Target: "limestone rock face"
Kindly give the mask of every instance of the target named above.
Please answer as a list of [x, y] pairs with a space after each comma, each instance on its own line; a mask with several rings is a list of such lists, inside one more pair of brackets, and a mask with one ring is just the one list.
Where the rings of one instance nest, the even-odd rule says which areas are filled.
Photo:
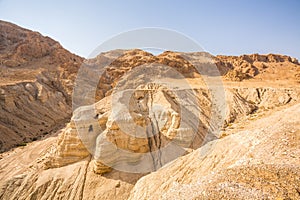
[[[183, 93], [177, 91], [177, 95], [166, 88], [156, 84], [148, 84], [140, 87], [133, 91], [126, 91], [104, 98], [94, 105], [77, 109], [74, 113], [72, 121], [60, 135], [59, 139], [54, 151], [45, 164], [49, 167], [57, 167], [76, 162], [90, 155], [93, 157], [93, 169], [96, 174], [104, 174], [109, 172], [113, 169], [125, 170], [129, 171], [136, 168], [144, 172], [148, 170], [153, 171], [158, 169], [175, 158], [177, 156], [171, 154], [167, 151], [160, 150], [170, 144], [180, 145], [184, 151], [178, 151], [177, 153], [185, 154], [191, 150], [196, 149], [207, 142], [223, 135], [214, 135], [209, 139], [208, 129], [213, 125], [209, 117], [211, 114], [211, 100], [205, 90], [201, 89], [194, 90], [198, 103], [203, 110], [198, 112], [182, 111], [180, 105], [187, 105], [186, 101], [193, 98], [187, 89]], [[248, 116], [266, 104], [258, 98], [257, 89], [245, 88], [226, 89], [226, 94], [227, 112], [224, 121], [225, 127]], [[299, 90], [289, 90], [285, 89], [275, 94], [279, 95], [273, 101], [278, 101], [279, 97], [291, 94], [300, 94]], [[294, 102], [300, 102], [296, 95], [291, 95]], [[193, 112], [197, 114], [200, 121], [190, 120], [197, 117], [192, 115]], [[177, 99], [180, 94], [186, 99]], [[189, 118], [181, 119], [187, 116]]]
[[[190, 154], [180, 158], [161, 169], [144, 177], [138, 181], [131, 193], [130, 199], [254, 199], [264, 198], [281, 199], [296, 199], [300, 198], [299, 189], [300, 171], [299, 167], [300, 161], [299, 155], [300, 143], [299, 120], [297, 115], [300, 111], [300, 103], [287, 109], [276, 112], [270, 116], [254, 121], [248, 125], [248, 130], [237, 133], [216, 141], [209, 143]], [[277, 123], [280, 119], [281, 123]]]
[[242, 96], [246, 99], [248, 99], [250, 102], [254, 103], [260, 107], [269, 108], [273, 108], [279, 106], [285, 105], [289, 103], [293, 103], [298, 102], [300, 98], [299, 93], [299, 88], [292, 89], [290, 88], [257, 88], [253, 89], [245, 88], [239, 88], [235, 90]]
[[[181, 118], [180, 105], [179, 101], [172, 93], [165, 88], [155, 84], [150, 84], [139, 87], [133, 93], [130, 91], [124, 91], [120, 94], [113, 96], [113, 102], [125, 102], [123, 103], [118, 103], [112, 107], [112, 111], [107, 120], [106, 125], [106, 129], [98, 136], [94, 156], [95, 160], [109, 166], [122, 169], [131, 168], [135, 165], [137, 169], [140, 169], [143, 173], [149, 170], [154, 170], [169, 162], [172, 157], [166, 152], [161, 151], [161, 149], [170, 145], [176, 141], [177, 145], [184, 144], [188, 147], [192, 145], [193, 134], [197, 134], [197, 125], [195, 121], [189, 124]], [[98, 165], [95, 165], [95, 171], [100, 172]], [[100, 164], [100, 168], [104, 167]]]
[[227, 113], [224, 124], [227, 125], [230, 123], [234, 122], [237, 118], [241, 117], [246, 116], [254, 112], [257, 108], [256, 104], [255, 103], [250, 101], [250, 99], [244, 98], [237, 92], [231, 89], [226, 92], [227, 108]]
[[[158, 56], [153, 55], [144, 51], [137, 49], [131, 50], [115, 50], [108, 52], [102, 53], [96, 57], [92, 59], [87, 60], [84, 62], [87, 67], [82, 70], [86, 77], [91, 77], [88, 79], [83, 77], [81, 84], [93, 85], [98, 87], [96, 94], [96, 102], [106, 96], [109, 96], [116, 85], [118, 80], [125, 74], [130, 71], [141, 66], [146, 65], [154, 64], [154, 63], [171, 68], [178, 71], [183, 77], [194, 77], [197, 73], [196, 68], [185, 58], [179, 53], [167, 51], [162, 54]], [[88, 82], [92, 79], [96, 79], [97, 83]], [[209, 59], [212, 55], [205, 54]], [[199, 52], [198, 58], [203, 55]], [[82, 90], [78, 93], [85, 92], [87, 91]]]
[[[92, 90], [97, 86], [96, 95], [96, 102], [105, 97], [110, 95], [116, 85], [122, 76], [136, 68], [144, 65], [159, 64], [170, 68], [176, 71], [186, 78], [193, 78], [208, 75], [217, 75], [217, 73], [213, 71], [214, 67], [211, 66], [215, 64], [218, 70], [218, 74], [223, 76], [226, 81], [240, 81], [253, 79], [259, 81], [264, 80], [275, 81], [288, 79], [295, 82], [299, 82], [299, 76], [300, 72], [299, 63], [294, 59], [288, 56], [271, 54], [267, 55], [260, 55], [256, 54], [237, 56], [213, 56], [204, 52], [184, 53], [167, 51], [157, 56], [151, 54], [138, 49], [131, 50], [115, 50], [103, 53], [92, 59], [87, 60], [84, 62], [85, 66], [90, 66], [85, 68], [81, 71], [86, 76], [79, 83], [85, 86], [77, 93], [86, 94], [91, 90], [84, 90], [92, 85]], [[89, 104], [95, 103], [95, 99], [88, 100]], [[80, 106], [80, 102], [74, 99], [75, 104]]]
[[[94, 172], [101, 174], [108, 172], [113, 168], [127, 170], [137, 168], [143, 173], [155, 170], [177, 157], [186, 153], [184, 148], [197, 148], [205, 141], [209, 124], [209, 107], [203, 112], [194, 108], [193, 100], [201, 102], [210, 102], [207, 98], [208, 94], [203, 96], [195, 97], [192, 90], [176, 91], [176, 94], [161, 85], [155, 84], [141, 85], [135, 91], [126, 90], [103, 99], [91, 106], [78, 108], [74, 113], [71, 124], [63, 131], [59, 138], [65, 138], [62, 142], [57, 142], [57, 152], [65, 156], [66, 163], [62, 162], [62, 166], [67, 164], [68, 160], [75, 158], [79, 160], [83, 158], [76, 156], [78, 154], [86, 156], [87, 150], [94, 156]], [[66, 149], [65, 146], [72, 143], [81, 144], [80, 139], [87, 149], [81, 148], [77, 148], [77, 152], [73, 152], [72, 149]], [[170, 155], [168, 148], [174, 148], [174, 145], [183, 147]], [[55, 161], [62, 157], [58, 154], [52, 154]], [[202, 116], [202, 122], [195, 115]], [[198, 93], [203, 94], [204, 90], [198, 91]], [[49, 159], [48, 163], [56, 162]], [[75, 135], [78, 129], [77, 140]], [[167, 149], [164, 151], [160, 150], [163, 148]]]
[[[151, 62], [156, 58], [139, 50], [125, 51], [120, 50], [109, 52], [87, 62], [99, 65], [103, 62], [105, 64], [113, 63], [104, 69], [108, 72], [107, 84], [98, 88], [105, 87], [105, 97], [95, 104], [81, 107], [75, 110], [70, 127], [61, 134], [66, 140], [62, 143], [58, 143], [57, 149], [65, 149], [66, 162], [62, 161], [61, 166], [80, 160], [89, 154], [93, 157], [93, 171], [98, 174], [105, 174], [115, 169], [126, 171], [134, 170], [143, 173], [156, 170], [177, 157], [200, 147], [207, 142], [226, 135], [228, 133], [211, 134], [213, 129], [217, 126], [211, 119], [214, 111], [211, 93], [203, 84], [201, 78], [196, 78], [199, 82], [195, 85], [185, 86], [183, 77], [176, 77], [168, 64], [173, 59], [179, 65], [185, 62], [177, 53], [167, 52], [163, 54], [159, 58], [168, 57], [163, 59], [166, 64], [150, 63], [141, 68], [148, 73], [140, 73], [139, 67], [134, 65], [144, 54], [146, 63]], [[295, 88], [270, 88], [251, 86], [250, 88], [225, 86], [225, 104], [226, 111], [224, 119], [224, 128], [231, 127], [231, 124], [255, 113], [259, 108], [271, 109], [275, 106], [281, 106], [291, 103], [299, 102], [299, 90]], [[154, 83], [150, 77], [158, 77], [154, 71], [160, 71], [163, 78], [174, 79], [166, 85]], [[65, 144], [71, 144], [73, 140], [81, 144], [86, 148], [79, 148], [80, 153], [64, 148]], [[171, 154], [167, 151], [159, 150], [171, 144], [175, 144], [182, 148], [178, 152]], [[195, 59], [199, 58], [204, 59], [202, 54], [193, 53], [188, 55]], [[89, 70], [85, 71], [89, 77], [96, 74]], [[60, 156], [53, 154], [53, 159], [59, 160]], [[68, 131], [73, 133], [71, 138], [62, 135], [69, 135]], [[216, 121], [221, 119], [220, 113]], [[144, 85], [145, 80], [150, 83]], [[77, 156], [82, 153], [83, 157]], [[187, 106], [182, 109], [182, 105]], [[181, 90], [177, 88], [185, 88]]]
[[90, 154], [78, 136], [76, 128], [73, 123], [69, 123], [66, 128], [62, 130], [62, 133], [60, 133], [57, 140], [57, 144], [56, 148], [52, 148], [49, 156], [45, 162], [45, 168], [52, 168], [65, 166], [76, 162], [82, 160], [90, 155]]
[[[208, 143], [203, 146], [203, 135], [210, 125], [211, 101], [208, 91], [191, 84], [191, 89], [196, 95], [198, 103], [202, 109], [199, 113], [200, 124], [198, 128], [199, 132], [190, 148], [185, 148], [187, 155], [179, 158], [154, 172], [148, 176], [116, 170], [117, 167], [124, 167], [124, 163], [134, 165], [140, 162], [143, 157], [137, 153], [142, 151], [145, 146], [145, 152], [152, 152], [150, 148], [157, 148], [154, 137], [149, 138], [153, 143], [147, 144], [145, 138], [133, 137], [130, 122], [123, 117], [124, 109], [128, 108], [133, 124], [146, 124], [148, 120], [161, 116], [159, 127], [162, 142], [175, 141], [179, 144], [184, 145], [184, 137], [176, 139], [181, 129], [176, 129], [177, 119], [184, 116], [177, 106], [179, 93], [171, 92], [159, 85], [144, 85], [132, 91], [125, 91], [118, 96], [114, 93], [93, 105], [76, 109], [71, 122], [58, 136], [35, 142], [23, 148], [19, 148], [0, 159], [2, 170], [0, 174], [0, 198], [5, 199], [17, 198], [22, 199], [34, 198], [47, 199], [55, 198], [70, 199], [174, 199], [178, 198], [221, 199], [246, 199], [266, 197], [283, 198], [298, 198], [296, 191], [299, 180], [299, 160], [298, 153], [299, 145], [297, 113], [300, 111], [297, 97], [300, 92], [296, 88], [274, 88], [279, 94], [272, 99], [277, 102], [280, 96], [290, 95], [292, 99], [285, 104], [280, 104], [265, 111], [270, 117], [260, 119], [259, 115], [255, 118], [267, 101], [259, 100], [268, 97], [263, 95], [258, 98], [257, 89], [263, 87], [256, 84], [254, 88], [250, 88], [226, 86], [226, 101], [229, 106], [226, 119], [230, 119], [231, 127], [225, 129], [225, 137]], [[123, 157], [119, 153], [113, 154], [112, 147], [118, 151], [125, 149], [131, 153]], [[112, 104], [125, 101], [131, 103], [118, 106], [119, 110], [114, 110]], [[151, 167], [160, 166], [159, 159], [155, 161], [150, 160]], [[167, 133], [172, 128], [178, 131], [176, 136]], [[239, 122], [243, 127], [244, 131], [239, 132], [236, 126]], [[123, 131], [124, 124], [129, 126], [131, 131]], [[156, 109], [155, 103], [162, 104], [164, 109], [160, 106]], [[273, 109], [282, 109], [277, 113], [273, 114]], [[162, 110], [171, 111], [164, 114], [158, 113]], [[297, 105], [287, 109], [284, 108], [296, 103]], [[32, 90], [31, 86], [27, 85], [27, 90]], [[100, 153], [100, 157], [96, 157], [95, 152]], [[244, 119], [250, 115], [252, 120]], [[186, 89], [185, 93], [192, 92]], [[80, 134], [76, 131], [81, 128]], [[187, 94], [186, 100], [190, 99]], [[230, 128], [233, 133], [229, 134]]]
[[[45, 170], [42, 165], [44, 153], [51, 145], [51, 143], [55, 142], [55, 138], [48, 138], [39, 144], [35, 142], [31, 145], [26, 146], [22, 151], [15, 155], [9, 155], [9, 165], [5, 165], [5, 160], [0, 160], [2, 168], [5, 172], [0, 175], [1, 179], [0, 196], [1, 199], [26, 199], [30, 198], [45, 199], [102, 199], [127, 199], [129, 195], [129, 191], [132, 189], [133, 185], [140, 176], [136, 175], [132, 175], [129, 177], [126, 173], [118, 172], [111, 173], [106, 177], [97, 175], [92, 171], [93, 166], [91, 162], [89, 162], [89, 158], [84, 159], [75, 163], [67, 165], [62, 167], [49, 169]], [[22, 155], [22, 160], [17, 157]], [[23, 165], [19, 165], [21, 161]], [[13, 171], [10, 167], [14, 167]]]
[[83, 59], [71, 53], [66, 50], [57, 42], [36, 32], [24, 29], [8, 22], [0, 21], [0, 123], [0, 153], [18, 145], [22, 145], [33, 140], [36, 140], [41, 137], [59, 129], [67, 122], [71, 116], [71, 96], [76, 73]]

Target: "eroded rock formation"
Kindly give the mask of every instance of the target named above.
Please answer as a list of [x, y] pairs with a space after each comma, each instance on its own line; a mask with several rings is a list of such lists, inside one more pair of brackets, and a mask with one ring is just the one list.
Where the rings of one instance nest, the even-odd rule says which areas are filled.
[[299, 165], [300, 160], [299, 155], [300, 138], [298, 114], [300, 110], [300, 103], [287, 109], [276, 112], [270, 116], [250, 122], [247, 126], [246, 130], [212, 142], [186, 156], [180, 158], [168, 165], [168, 166], [146, 176], [139, 180], [132, 191], [129, 199], [239, 199], [258, 199], [262, 198], [281, 199], [296, 199], [300, 198], [299, 189], [300, 172]]
[[27, 30], [7, 22], [0, 21], [0, 152], [5, 151], [17, 145], [21, 145], [41, 137], [59, 129], [67, 122], [71, 116], [71, 97], [73, 86], [77, 71], [83, 59], [71, 53], [66, 50], [57, 42], [48, 37], [45, 37], [38, 33]]

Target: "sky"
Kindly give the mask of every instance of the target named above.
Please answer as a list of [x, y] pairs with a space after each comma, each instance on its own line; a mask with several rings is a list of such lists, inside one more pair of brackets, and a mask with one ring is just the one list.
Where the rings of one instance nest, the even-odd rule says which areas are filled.
[[112, 37], [126, 31], [147, 27], [164, 28], [180, 32], [196, 41], [204, 50], [216, 55], [222, 54], [227, 55], [237, 55], [255, 53], [265, 54], [272, 53], [286, 54], [300, 59], [300, 0], [218, 0], [122, 0], [85, 0], [51, 0], [47, 1], [35, 0], [0, 0], [0, 19], [14, 23], [18, 25], [41, 33], [58, 41], [68, 50], [83, 57], [88, 57], [98, 46]]

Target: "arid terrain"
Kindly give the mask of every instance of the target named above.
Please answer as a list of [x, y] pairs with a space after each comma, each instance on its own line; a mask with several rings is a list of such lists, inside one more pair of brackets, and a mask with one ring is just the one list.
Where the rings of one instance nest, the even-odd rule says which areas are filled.
[[11, 148], [39, 138], [64, 126], [71, 116], [71, 103], [72, 83], [76, 77], [76, 73], [83, 59], [67, 51], [57, 42], [36, 32], [29, 31], [7, 22], [0, 21], [0, 62], [1, 66], [0, 71], [0, 97], [1, 101], [0, 118], [0, 152], [11, 149]]
[[[67, 51], [57, 42], [36, 32], [24, 29], [8, 22], [0, 21], [0, 199], [140, 199], [300, 199], [300, 65], [298, 60], [289, 56], [273, 54], [263, 55], [256, 54], [236, 56], [213, 56], [203, 52], [183, 53], [168, 51], [156, 56], [139, 49], [125, 50], [117, 50], [101, 53], [95, 58], [86, 60]], [[219, 77], [213, 71], [213, 66], [218, 69]]]

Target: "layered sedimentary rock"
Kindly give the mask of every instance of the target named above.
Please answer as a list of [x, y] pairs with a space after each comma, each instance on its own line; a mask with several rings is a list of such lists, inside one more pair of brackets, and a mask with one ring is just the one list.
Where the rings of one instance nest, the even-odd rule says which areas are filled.
[[[202, 116], [205, 121], [201, 121], [192, 113], [200, 115], [200, 110], [188, 110], [188, 106], [195, 106], [188, 103], [194, 99], [193, 90], [177, 91], [177, 95], [181, 95], [185, 97], [180, 99], [165, 87], [155, 84], [148, 84], [140, 87], [133, 91], [129, 90], [125, 90], [113, 96], [114, 100], [108, 97], [104, 98], [96, 104], [89, 107], [83, 107], [76, 110], [72, 119], [71, 124], [76, 124], [79, 135], [76, 137], [81, 140], [89, 151], [94, 157], [95, 166], [94, 171], [101, 174], [109, 171], [110, 167], [119, 168], [133, 167], [135, 165], [144, 172], [152, 171], [162, 166], [177, 156], [175, 152], [173, 156], [166, 152], [159, 151], [163, 148], [171, 148], [167, 145], [180, 145], [184, 148], [196, 148], [203, 143], [206, 137], [209, 121], [208, 117], [205, 114], [209, 115], [209, 106]], [[72, 143], [73, 137], [69, 137], [70, 133], [76, 132], [76, 127], [69, 125], [69, 127], [61, 134], [59, 138], [66, 138], [62, 143], [58, 142], [58, 149], [61, 149], [68, 144]], [[65, 149], [66, 153], [72, 157], [76, 156], [78, 152], [67, 151], [70, 149]], [[184, 153], [183, 149], [177, 153]], [[195, 101], [201, 101], [197, 97]], [[209, 102], [209, 98], [204, 100]], [[126, 166], [129, 162], [131, 166]], [[83, 154], [86, 151], [82, 150]]]
[[66, 126], [67, 127], [62, 130], [61, 129], [62, 133], [59, 134], [57, 141], [57, 146], [54, 147], [50, 149], [49, 153], [49, 157], [47, 159], [45, 163], [45, 169], [49, 168], [53, 168], [65, 166], [72, 163], [79, 161], [89, 156], [90, 156], [90, 154], [82, 142], [78, 135], [75, 125], [71, 123]]
[[[130, 149], [134, 151], [141, 151], [137, 147], [143, 147], [142, 143], [128, 141], [128, 135], [123, 135], [110, 116], [110, 105], [111, 99], [105, 97], [96, 107], [96, 112], [89, 112], [90, 108], [81, 108], [78, 116], [74, 115], [73, 120], [57, 139], [51, 138], [41, 141], [37, 141], [8, 155], [4, 155], [0, 162], [2, 167], [0, 196], [4, 199], [16, 198], [21, 199], [31, 198], [94, 199], [127, 199], [130, 194], [130, 199], [168, 199], [173, 198], [240, 199], [268, 197], [277, 198], [298, 198], [297, 194], [299, 178], [299, 140], [298, 122], [299, 103], [291, 107], [292, 101], [278, 108], [282, 111], [275, 112], [271, 109], [267, 111], [259, 111], [259, 103], [257, 112], [267, 112], [266, 116], [253, 115], [250, 120], [244, 118], [252, 115], [239, 113], [239, 118], [231, 122], [230, 130], [226, 128], [225, 134], [231, 130], [231, 134], [227, 134], [223, 139], [214, 140], [197, 149], [185, 156], [179, 158], [153, 173], [140, 179], [144, 174], [138, 174], [122, 172], [105, 165], [101, 161], [88, 156], [89, 152], [80, 141], [89, 142], [74, 134], [76, 130], [73, 124], [79, 117], [84, 118], [91, 113], [98, 118], [86, 124], [78, 124], [78, 127], [91, 134], [90, 125], [93, 125], [93, 132], [97, 124], [102, 126], [103, 130], [110, 133], [109, 139], [106, 134], [102, 139], [115, 141], [120, 147]], [[246, 105], [244, 109], [237, 109], [232, 112], [249, 110], [245, 98], [240, 102], [241, 97], [236, 97], [234, 93], [227, 97], [234, 97], [232, 103], [242, 106]], [[120, 163], [128, 161], [133, 161], [132, 156], [122, 159], [112, 156], [113, 163]], [[239, 131], [236, 125], [243, 125], [243, 131]], [[112, 155], [110, 150], [108, 147], [108, 155]], [[132, 189], [137, 180], [138, 182], [132, 191]], [[46, 163], [51, 165], [45, 168]], [[79, 148], [77, 152], [73, 147]], [[238, 124], [234, 122], [238, 120]], [[53, 143], [57, 140], [57, 144]]]
[[[110, 172], [112, 168], [120, 169], [130, 171], [127, 167], [134, 169], [134, 165], [143, 172], [156, 170], [179, 155], [183, 155], [192, 149], [196, 149], [208, 141], [223, 136], [219, 135], [209, 135], [208, 130], [212, 125], [209, 117], [211, 106], [211, 99], [202, 97], [208, 96], [204, 90], [195, 90], [197, 97], [197, 101], [201, 103], [201, 107], [205, 112], [200, 111], [194, 112], [198, 117], [194, 116], [190, 110], [188, 113], [181, 112], [179, 100], [170, 92], [163, 87], [156, 85], [148, 85], [133, 91], [123, 91], [121, 96], [118, 97], [113, 95], [114, 101], [109, 98], [105, 98], [94, 105], [90, 107], [82, 108], [75, 112], [71, 124], [67, 129], [62, 132], [59, 138], [64, 138], [65, 140], [59, 140], [57, 148], [66, 151], [61, 153], [66, 155], [59, 165], [64, 166], [69, 161], [74, 162], [83, 158], [90, 154], [93, 156], [94, 172], [101, 174]], [[265, 109], [274, 107], [267, 107], [271, 104], [279, 106], [294, 102], [299, 102], [299, 98], [300, 90], [277, 90], [276, 97], [273, 89], [265, 90], [266, 94], [270, 93], [273, 101], [257, 100], [253, 100], [258, 98], [258, 93], [252, 93], [252, 89], [238, 88], [240, 89], [226, 89], [226, 95], [227, 111], [224, 117], [224, 127], [229, 126], [236, 121], [238, 121], [255, 112], [261, 108]], [[169, 144], [181, 145], [185, 152], [178, 151], [174, 156], [167, 151], [159, 151]], [[77, 145], [81, 147], [73, 150], [64, 147], [72, 144], [75, 140]], [[282, 102], [281, 99], [290, 94], [294, 94], [293, 98], [288, 102]], [[129, 105], [120, 103], [116, 104], [117, 111], [110, 106], [115, 102], [129, 102]], [[193, 119], [200, 119], [199, 121], [195, 120], [184, 125], [184, 120], [190, 120]], [[76, 131], [75, 122], [80, 135], [76, 135]], [[193, 98], [193, 96], [186, 96], [186, 100]], [[73, 132], [72, 138], [68, 135]], [[260, 96], [261, 100], [266, 97]], [[180, 99], [182, 105], [184, 100]], [[138, 165], [141, 163], [145, 165]], [[77, 155], [83, 155], [83, 157]]]
[[61, 128], [68, 121], [71, 116], [71, 96], [76, 73], [83, 59], [71, 53], [66, 50], [57, 42], [48, 37], [45, 37], [38, 33], [27, 30], [7, 22], [0, 21], [0, 151], [5, 151], [17, 145], [23, 145], [26, 143], [39, 138]]
[[[236, 69], [237, 62], [268, 62], [280, 63], [289, 62], [292, 67], [298, 66], [297, 62], [286, 56], [269, 55], [264, 59], [258, 59], [254, 56], [249, 56], [255, 60], [248, 59], [244, 56], [236, 57], [212, 57], [204, 53], [191, 53], [185, 54], [166, 52], [156, 57], [140, 50], [117, 50], [102, 54], [94, 59], [86, 61], [87, 67], [84, 72], [89, 78], [101, 74], [100, 83], [93, 86], [102, 94], [95, 97], [102, 99], [95, 104], [78, 108], [74, 113], [72, 120], [72, 124], [77, 126], [78, 136], [87, 150], [82, 149], [84, 156], [88, 152], [93, 156], [94, 172], [101, 174], [109, 172], [114, 168], [127, 171], [140, 169], [142, 173], [156, 170], [177, 157], [198, 148], [209, 141], [223, 136], [227, 133], [219, 133], [215, 134], [214, 129], [218, 129], [218, 125], [211, 119], [214, 113], [219, 113], [213, 117], [218, 121], [223, 120], [221, 128], [226, 128], [234, 122], [254, 113], [261, 108], [268, 109], [299, 101], [299, 89], [287, 89], [256, 87], [247, 88], [239, 87], [225, 87], [226, 96], [221, 96], [223, 107], [225, 111], [222, 115], [219, 110], [215, 110], [211, 92], [204, 80], [200, 78], [197, 70], [191, 63], [208, 68], [207, 63], [221, 59], [230, 62], [234, 65], [221, 64], [217, 62], [217, 68], [224, 74]], [[182, 148], [177, 153], [171, 154], [167, 151], [159, 150], [169, 145], [176, 144]], [[200, 81], [192, 86], [184, 80], [191, 78]], [[100, 74], [94, 73], [97, 67], [104, 69]], [[204, 76], [210, 75], [212, 69], [206, 69]], [[87, 80], [87, 85], [92, 85], [92, 81], [89, 82], [84, 76], [82, 80]], [[193, 110], [185, 108], [194, 106]], [[252, 74], [254, 79], [257, 74]], [[72, 132], [76, 132], [74, 126]], [[74, 156], [70, 151], [70, 157]], [[77, 156], [78, 160], [83, 159]], [[182, 105], [187, 106], [182, 109]], [[102, 111], [105, 106], [106, 110]]]
[[299, 151], [300, 143], [299, 121], [298, 114], [300, 111], [300, 104], [294, 106], [274, 113], [270, 116], [250, 122], [247, 126], [245, 130], [207, 144], [188, 155], [180, 158], [161, 169], [139, 180], [132, 191], [129, 199], [259, 199], [263, 198], [278, 199], [299, 199], [300, 163]]

